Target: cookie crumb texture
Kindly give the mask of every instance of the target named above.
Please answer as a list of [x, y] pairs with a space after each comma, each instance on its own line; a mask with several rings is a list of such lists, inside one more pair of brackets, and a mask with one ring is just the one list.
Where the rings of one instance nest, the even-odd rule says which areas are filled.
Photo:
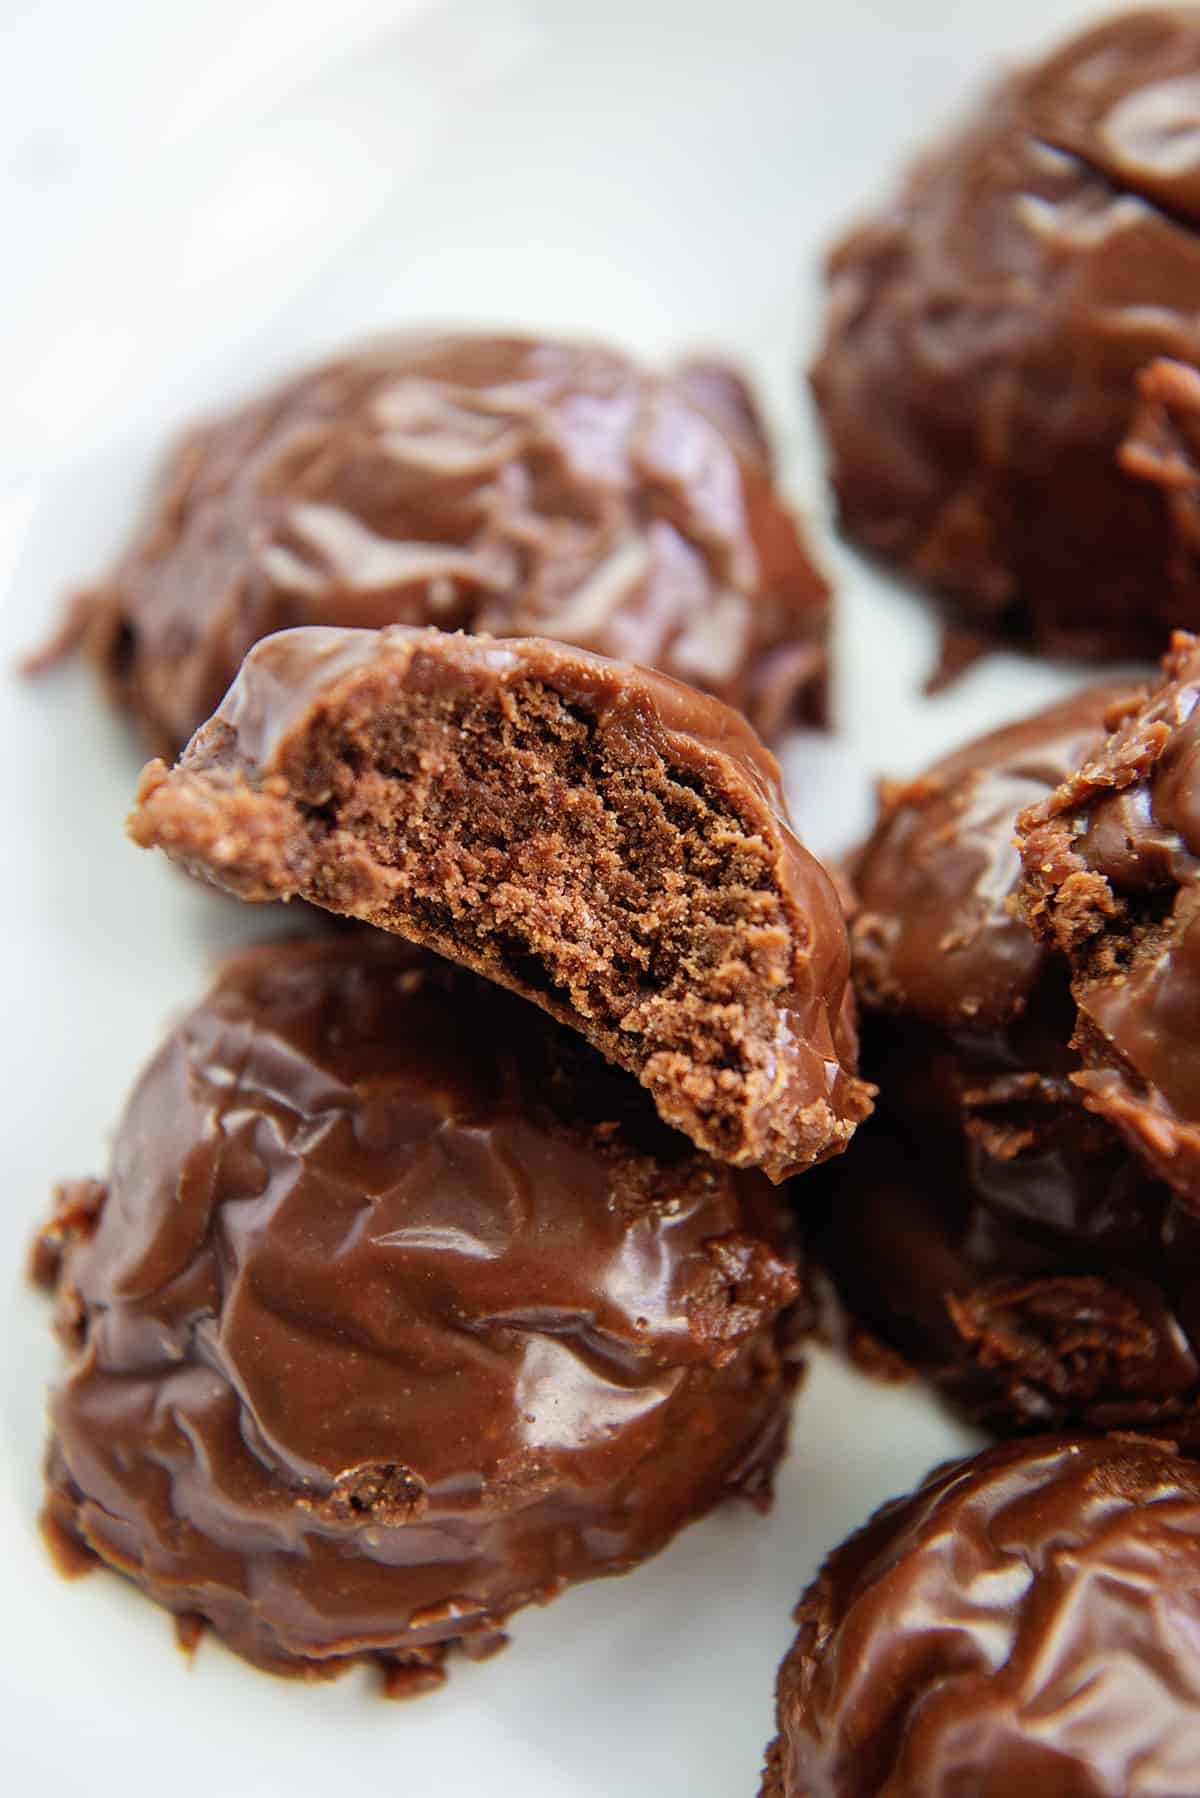
[[741, 708], [765, 737], [826, 722], [829, 594], [774, 483], [762, 421], [739, 373], [719, 363], [695, 361], [659, 376], [600, 346], [463, 335], [373, 342], [303, 373], [189, 434], [168, 460], [141, 527], [107, 579], [80, 600], [57, 648], [81, 637], [117, 704], [135, 716], [154, 753], [173, 759], [217, 706], [252, 644], [276, 630], [310, 624], [376, 628], [393, 622], [499, 635], [544, 635], [658, 667]]
[[1159, 1443], [1049, 1437], [1002, 1446], [934, 1472], [915, 1494], [888, 1505], [832, 1554], [797, 1609], [798, 1638], [780, 1670], [777, 1693], [778, 1736], [769, 1749], [760, 1798], [1010, 1798], [1181, 1798], [1196, 1791], [1200, 1756], [1200, 1687], [1194, 1645], [1200, 1625], [1200, 1471]]
[[1139, 402], [1138, 376], [1160, 357], [1200, 364], [1200, 207], [1195, 125], [1200, 59], [1200, 12], [1184, 9], [1135, 11], [1106, 21], [996, 85], [958, 128], [917, 161], [893, 202], [842, 241], [830, 256], [828, 333], [811, 377], [831, 452], [831, 477], [846, 532], [943, 598], [954, 629], [1025, 644], [1041, 653], [1156, 658], [1170, 627], [1193, 627], [1200, 610], [1194, 507], [1180, 491], [1178, 459], [1165, 469], [1153, 410], [1169, 399], [1181, 430], [1195, 401], [1155, 377]]
[[298, 896], [422, 943], [532, 999], [643, 1081], [664, 1119], [731, 1165], [760, 1166], [776, 1181], [843, 1148], [871, 1101], [857, 1075], [846, 932], [832, 882], [789, 830], [775, 763], [737, 714], [680, 683], [539, 639], [499, 641], [430, 631], [342, 632], [314, 629], [279, 634], [253, 650], [224, 705], [171, 773], [153, 763], [143, 777], [131, 834], [250, 901]]
[[626, 1571], [730, 1493], [767, 1503], [808, 1317], [776, 1194], [764, 1178], [719, 1166], [661, 1124], [642, 1089], [533, 1007], [406, 944], [363, 938], [282, 945], [250, 952], [226, 968], [211, 995], [174, 1029], [138, 1084], [117, 1135], [109, 1180], [63, 1188], [37, 1271], [56, 1288], [56, 1323], [71, 1363], [52, 1400], [45, 1531], [70, 1572], [98, 1558], [177, 1615], [185, 1647], [210, 1627], [243, 1657], [273, 1671], [319, 1679], [362, 1659], [378, 1665], [390, 1695], [412, 1695], [440, 1683], [451, 1647], [480, 1659], [502, 1645], [505, 1618], [583, 1578]]
[[1020, 821], [1025, 878], [1021, 896], [1026, 916], [1069, 960], [1078, 1014], [1075, 1039], [1085, 1070], [1075, 1077], [1088, 1105], [1120, 1126], [1136, 1149], [1193, 1208], [1200, 1200], [1200, 639], [1178, 632], [1163, 665], [1163, 679], [1146, 698], [1048, 798], [1024, 811]]

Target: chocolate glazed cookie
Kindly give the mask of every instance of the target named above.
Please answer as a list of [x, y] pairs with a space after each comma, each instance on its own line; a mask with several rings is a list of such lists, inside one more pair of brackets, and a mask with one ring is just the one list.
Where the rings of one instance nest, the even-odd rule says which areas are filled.
[[879, 1109], [841, 1163], [820, 1172], [804, 1215], [852, 1325], [900, 1354], [971, 1418], [1000, 1433], [1060, 1427], [1145, 1429], [1200, 1447], [1200, 1219], [1081, 1088], [1069, 964], [1015, 913], [1021, 870], [1015, 839], [1017, 813], [1056, 789], [1104, 740], [1105, 726], [1136, 712], [1140, 693], [1101, 687], [977, 741], [886, 796], [881, 820], [854, 868], [860, 908], [852, 928], [866, 1071], [880, 1086]]
[[778, 1736], [769, 1748], [761, 1798], [1078, 1798], [1184, 1798], [1200, 1789], [1200, 1668], [1194, 1647], [1200, 1627], [1200, 1470], [1158, 1443], [1049, 1437], [1004, 1446], [934, 1472], [914, 1494], [891, 1503], [833, 1553], [797, 1608], [798, 1635], [778, 1674]]
[[389, 340], [352, 350], [191, 431], [167, 462], [140, 528], [108, 577], [78, 605], [72, 622], [118, 704], [133, 714], [154, 752], [173, 758], [217, 706], [250, 646], [272, 631], [307, 624], [371, 627], [400, 623], [507, 636], [546, 635], [660, 668], [714, 693], [746, 713], [765, 736], [825, 721], [829, 595], [773, 482], [764, 428], [741, 376], [721, 363], [694, 361], [660, 377], [607, 348], [520, 338], [463, 335]]
[[1025, 811], [1019, 821], [1025, 872], [1021, 901], [1027, 920], [1065, 952], [1071, 963], [1078, 1016], [1075, 1039], [1086, 1069], [1075, 1078], [1089, 1108], [1117, 1123], [1135, 1150], [1177, 1190], [1192, 1216], [1200, 1210], [1200, 639], [1179, 633], [1164, 663], [1162, 682], [1049, 797]]
[[267, 638], [250, 652], [229, 695], [172, 771], [155, 762], [144, 773], [129, 831], [215, 884], [251, 902], [299, 897], [412, 939], [509, 986], [575, 1029], [649, 1088], [664, 1119], [730, 1164], [762, 1167], [776, 1182], [843, 1148], [871, 1101], [857, 1073], [848, 943], [838, 896], [827, 874], [791, 831], [777, 765], [740, 715], [682, 682], [545, 639], [493, 639], [429, 630], [341, 631], [311, 627]]
[[70, 1369], [53, 1395], [47, 1524], [68, 1553], [100, 1558], [181, 1618], [189, 1639], [207, 1624], [241, 1655], [276, 1672], [323, 1677], [360, 1658], [377, 1662], [397, 1695], [438, 1683], [448, 1647], [487, 1654], [514, 1609], [551, 1598], [570, 1582], [629, 1569], [729, 1493], [765, 1504], [784, 1437], [804, 1311], [777, 1200], [763, 1177], [722, 1168], [663, 1126], [640, 1088], [535, 1008], [406, 944], [365, 937], [258, 949], [227, 966], [210, 996], [172, 1031], [138, 1083], [117, 1134], [109, 1180], [69, 1185], [38, 1247], [37, 1272], [53, 1288]]
[[828, 334], [811, 376], [831, 453], [831, 475], [846, 532], [941, 595], [952, 619], [982, 636], [1021, 641], [1040, 651], [1102, 657], [1157, 656], [1170, 625], [1191, 626], [1200, 614], [1200, 583], [1186, 519], [1142, 454], [1117, 454], [1135, 416], [1138, 373], [1159, 357], [1200, 362], [1200, 12], [1187, 9], [1127, 13], [1082, 34], [1045, 60], [1002, 81], [951, 136], [916, 163], [892, 204], [837, 245], [830, 258]]

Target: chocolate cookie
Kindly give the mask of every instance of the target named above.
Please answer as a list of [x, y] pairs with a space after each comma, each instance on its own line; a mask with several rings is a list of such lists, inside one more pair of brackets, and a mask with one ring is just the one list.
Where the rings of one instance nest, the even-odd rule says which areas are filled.
[[1078, 1019], [1075, 1041], [1087, 1070], [1075, 1077], [1089, 1107], [1118, 1124], [1136, 1149], [1194, 1209], [1200, 1201], [1200, 639], [1179, 633], [1164, 664], [1164, 680], [1053, 793], [1020, 817], [1026, 877], [1022, 898], [1026, 916], [1070, 957]]
[[438, 1683], [448, 1646], [488, 1653], [509, 1613], [583, 1578], [627, 1570], [730, 1492], [765, 1502], [784, 1436], [800, 1314], [774, 1193], [765, 1180], [713, 1163], [661, 1124], [639, 1086], [538, 1011], [483, 980], [391, 939], [362, 935], [352, 940], [297, 943], [253, 951], [227, 966], [209, 997], [173, 1030], [139, 1082], [117, 1134], [109, 1180], [68, 1186], [37, 1251], [72, 1364], [53, 1397], [47, 1523], [64, 1550], [99, 1557], [180, 1617], [190, 1637], [207, 1624], [247, 1659], [278, 1672], [319, 1677], [362, 1657], [379, 1662], [396, 1694]]
[[1022, 871], [1014, 835], [1020, 809], [1045, 798], [1104, 740], [1104, 728], [1137, 707], [1141, 693], [1108, 686], [1083, 693], [972, 744], [886, 796], [881, 821], [854, 868], [860, 908], [852, 929], [866, 1071], [879, 1087], [878, 1116], [807, 1192], [813, 1246], [830, 1273], [850, 1324], [904, 1357], [972, 1419], [1000, 1432], [1049, 1428], [1144, 1429], [1200, 1445], [1200, 1222], [1081, 1091], [1068, 965], [1015, 912]]
[[800, 1629], [778, 1680], [778, 1737], [769, 1748], [761, 1798], [1013, 1798], [1178, 1798], [1197, 1789], [1200, 1767], [1200, 1469], [1158, 1444], [1048, 1437], [1002, 1447], [935, 1471], [913, 1495], [887, 1505], [831, 1555], [795, 1614]]
[[423, 943], [509, 986], [571, 1025], [649, 1088], [663, 1118], [720, 1158], [782, 1178], [842, 1148], [871, 1102], [857, 1076], [846, 933], [833, 884], [790, 832], [775, 763], [736, 713], [680, 682], [542, 639], [499, 640], [395, 627], [380, 633], [311, 628], [278, 634], [252, 650], [223, 705], [172, 772], [152, 763], [144, 775], [130, 831], [231, 892], [254, 901], [299, 896]]
[[1195, 95], [1200, 76], [1200, 12], [1190, 9], [1128, 13], [1083, 34], [1040, 63], [1003, 80], [955, 133], [916, 164], [893, 204], [832, 251], [828, 334], [811, 378], [827, 435], [841, 520], [849, 535], [944, 596], [952, 619], [983, 635], [1021, 641], [1041, 651], [1101, 657], [1157, 656], [1169, 626], [1196, 622], [1200, 586], [1179, 511], [1136, 455], [1117, 456], [1135, 415], [1138, 373], [1158, 356], [1200, 361], [1200, 142]]
[[192, 432], [169, 459], [139, 531], [105, 582], [85, 598], [74, 619], [118, 704], [133, 712], [155, 752], [172, 758], [219, 703], [249, 647], [268, 632], [304, 624], [376, 627], [395, 622], [506, 635], [542, 634], [655, 666], [713, 692], [745, 712], [764, 735], [825, 721], [829, 595], [772, 480], [763, 424], [739, 375], [718, 363], [697, 361], [657, 377], [614, 352], [592, 346], [466, 335], [389, 341], [346, 353]]

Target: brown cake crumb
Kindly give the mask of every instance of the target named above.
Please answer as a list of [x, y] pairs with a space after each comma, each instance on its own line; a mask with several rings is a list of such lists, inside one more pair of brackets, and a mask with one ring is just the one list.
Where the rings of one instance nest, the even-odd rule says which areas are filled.
[[532, 999], [643, 1081], [664, 1119], [730, 1164], [761, 1167], [776, 1181], [843, 1148], [871, 1101], [856, 1075], [846, 932], [833, 883], [789, 830], [775, 762], [732, 710], [671, 679], [541, 639], [498, 640], [397, 627], [380, 633], [310, 629], [281, 633], [254, 649], [223, 706], [170, 773], [158, 762], [144, 772], [130, 833], [230, 892], [255, 902], [297, 896], [424, 944]]

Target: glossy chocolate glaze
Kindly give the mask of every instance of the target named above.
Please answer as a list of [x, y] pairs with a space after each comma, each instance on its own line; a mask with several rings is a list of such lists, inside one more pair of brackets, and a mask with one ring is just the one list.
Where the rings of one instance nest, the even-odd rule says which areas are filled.
[[1013, 910], [1022, 872], [1015, 841], [1018, 810], [1053, 789], [1103, 741], [1105, 726], [1137, 708], [1138, 692], [1108, 687], [1090, 690], [969, 746], [886, 797], [882, 819], [854, 869], [862, 909], [852, 925], [866, 1072], [880, 1085], [879, 1115], [812, 1195], [813, 1240], [851, 1320], [924, 1372], [949, 1401], [997, 1432], [1067, 1427], [1150, 1429], [1200, 1447], [1200, 1223], [1108, 1122], [1088, 1111], [1072, 1041], [1076, 1020], [1066, 963]]
[[394, 627], [379, 633], [312, 628], [275, 635], [253, 649], [222, 706], [170, 774], [158, 763], [146, 770], [129, 828], [142, 845], [161, 847], [192, 871], [253, 902], [299, 896], [408, 936], [509, 985], [575, 1028], [649, 1087], [665, 1119], [726, 1159], [782, 1178], [842, 1147], [871, 1101], [857, 1077], [847, 936], [835, 887], [790, 830], [776, 763], [738, 713], [672, 678], [542, 639], [496, 639]]
[[1089, 1105], [1117, 1122], [1141, 1155], [1195, 1208], [1200, 1202], [1200, 639], [1179, 633], [1166, 660], [1161, 684], [1049, 798], [1025, 811], [1020, 821], [1027, 878], [1023, 898], [1030, 921], [1069, 954], [1079, 1018], [1077, 1042], [1087, 1071], [1077, 1077]]
[[851, 870], [859, 904], [852, 931], [856, 981], [865, 1003], [875, 1010], [918, 1019], [932, 1026], [973, 1036], [1001, 1029], [1021, 1013], [1048, 960], [1048, 953], [1010, 907], [1021, 874], [1014, 827], [1018, 812], [1064, 780], [1103, 733], [1105, 721], [1138, 693], [1135, 686], [1096, 686], [973, 741], [909, 782], [884, 785], [879, 822]]
[[83, 603], [90, 648], [118, 701], [136, 715], [155, 752], [173, 757], [216, 707], [252, 643], [274, 630], [306, 624], [376, 627], [395, 622], [504, 635], [543, 634], [660, 667], [743, 708], [765, 734], [825, 720], [828, 594], [773, 483], [762, 423], [738, 373], [717, 363], [696, 361], [661, 377], [604, 348], [513, 338], [449, 336], [389, 340], [348, 352], [190, 433], [168, 462], [141, 528], [106, 581]]
[[898, 1029], [889, 1039], [891, 1058], [874, 1069], [892, 1102], [864, 1132], [839, 1172], [821, 1170], [804, 1216], [812, 1219], [811, 1248], [834, 1279], [841, 1310], [832, 1323], [870, 1367], [872, 1342], [880, 1343], [922, 1374], [950, 1406], [997, 1435], [1063, 1428], [1167, 1433], [1190, 1453], [1200, 1452], [1200, 1222], [1126, 1147], [1111, 1126], [1083, 1109], [1069, 1084], [1025, 1069], [969, 1084], [952, 1049], [928, 1031]]
[[1195, 559], [1181, 542], [1179, 513], [1140, 463], [1117, 455], [1135, 414], [1138, 372], [1158, 356], [1200, 361], [1200, 11], [1129, 12], [1084, 33], [1044, 61], [1001, 82], [958, 130], [916, 164], [892, 205], [838, 244], [829, 261], [830, 307], [827, 337], [811, 377], [832, 453], [832, 476], [844, 526], [853, 537], [943, 595], [954, 618], [987, 635], [1023, 640], [1039, 650], [1097, 656], [1158, 655], [1168, 626], [1194, 623], [1200, 601]]
[[1155, 1443], [1046, 1437], [1000, 1447], [935, 1471], [915, 1493], [888, 1505], [833, 1553], [797, 1608], [797, 1639], [780, 1670], [777, 1695], [779, 1736], [769, 1750], [761, 1798], [1035, 1798], [1181, 1798], [1200, 1784], [1200, 1663], [1194, 1649], [1200, 1626], [1200, 1470]]
[[210, 996], [174, 1029], [141, 1079], [118, 1131], [108, 1183], [71, 1186], [40, 1247], [41, 1275], [57, 1283], [57, 1318], [72, 1364], [53, 1398], [48, 1517], [59, 1539], [94, 1552], [175, 1613], [210, 1624], [242, 1655], [274, 1671], [318, 1675], [373, 1656], [398, 1692], [434, 1684], [448, 1643], [485, 1653], [510, 1612], [585, 1577], [626, 1570], [731, 1491], [765, 1501], [782, 1441], [800, 1317], [773, 1192], [763, 1179], [717, 1166], [661, 1125], [639, 1087], [530, 1005], [406, 945], [367, 937], [261, 948], [228, 965]]

